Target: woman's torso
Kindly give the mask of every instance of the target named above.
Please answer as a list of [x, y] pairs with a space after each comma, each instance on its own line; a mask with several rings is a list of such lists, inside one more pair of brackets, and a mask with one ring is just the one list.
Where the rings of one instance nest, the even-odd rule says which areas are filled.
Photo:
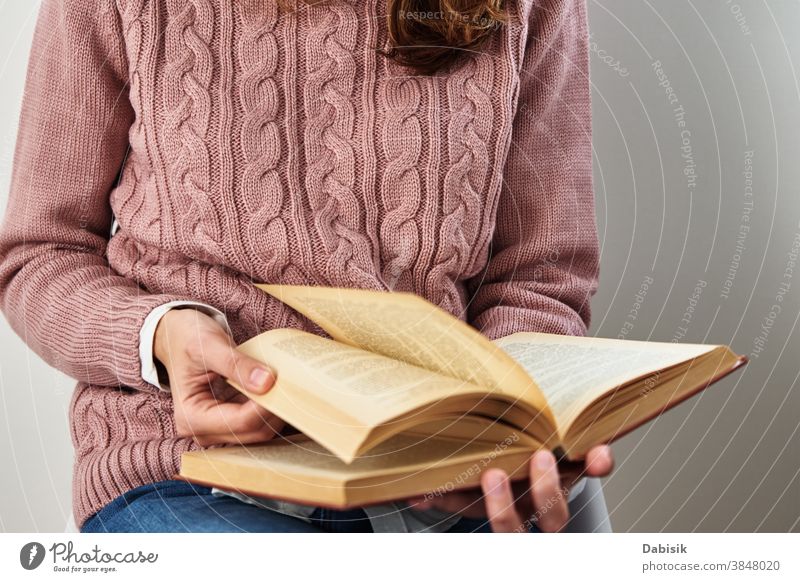
[[130, 100], [136, 118], [130, 132], [131, 149], [110, 201], [121, 228], [109, 245], [109, 262], [121, 274], [134, 277], [150, 292], [186, 293], [226, 311], [239, 341], [268, 325], [294, 325], [290, 315], [269, 306], [250, 285], [254, 281], [406, 290], [419, 294], [459, 315], [464, 308], [464, 281], [480, 272], [487, 258], [515, 105], [526, 18], [515, 13], [482, 54], [468, 54], [455, 70], [424, 78], [376, 53], [375, 49], [388, 47], [384, 3], [336, 0], [287, 12], [260, 0], [126, 0], [119, 5], [129, 67]]

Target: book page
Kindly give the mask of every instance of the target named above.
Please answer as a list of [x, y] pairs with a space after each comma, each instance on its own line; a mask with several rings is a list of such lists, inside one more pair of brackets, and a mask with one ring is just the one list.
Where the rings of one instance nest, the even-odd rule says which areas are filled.
[[517, 333], [496, 341], [508, 354], [521, 364], [536, 381], [546, 398], [558, 421], [559, 427], [565, 428], [587, 406], [598, 397], [624, 383], [646, 374], [655, 372], [694, 358], [713, 350], [717, 346], [709, 345], [648, 342], [565, 336], [531, 333]]
[[184, 479], [260, 497], [274, 498], [311, 505], [344, 508], [415, 497], [431, 492], [444, 492], [459, 488], [479, 486], [480, 473], [488, 467], [500, 467], [513, 478], [527, 478], [530, 449], [509, 438], [497, 444], [485, 441], [462, 441], [458, 439], [401, 434], [382, 443], [369, 453], [347, 465], [313, 441], [272, 441], [263, 445], [225, 447], [187, 452], [182, 455], [180, 474]]
[[694, 359], [688, 364], [674, 366], [645, 376], [638, 382], [630, 384], [632, 390], [607, 393], [613, 397], [603, 397], [585, 408], [571, 424], [563, 440], [569, 457], [573, 459], [582, 459], [592, 446], [613, 441], [658, 415], [673, 407], [746, 363], [746, 358], [737, 355], [725, 346], [718, 346], [709, 353]]
[[544, 397], [522, 368], [490, 341], [469, 325], [420, 297], [409, 293], [371, 291], [367, 290], [277, 285], [256, 285], [261, 289], [289, 305], [319, 325], [337, 341], [471, 383], [486, 389], [508, 395], [515, 399], [523, 399], [545, 415], [548, 420], [553, 420]]
[[[406, 472], [410, 467], [419, 470], [438, 464], [445, 464], [454, 458], [484, 456], [488, 459], [498, 454], [497, 444], [478, 440], [464, 441], [447, 437], [404, 434], [398, 434], [378, 445], [368, 453], [347, 464], [332, 455], [320, 445], [311, 440], [286, 442], [275, 441], [262, 445], [253, 445], [245, 447], [225, 447], [193, 454], [197, 456], [211, 456], [228, 457], [234, 462], [259, 466], [265, 463], [301, 478], [304, 474], [311, 478], [331, 473], [347, 478], [355, 478], [373, 475], [385, 476], [389, 480], [393, 474]], [[505, 448], [525, 452], [530, 450], [509, 438]]]
[[465, 414], [486, 396], [484, 391], [476, 386], [458, 379], [445, 376], [323, 337], [296, 329], [277, 329], [263, 333], [240, 345], [239, 350], [273, 367], [277, 373], [276, 385], [264, 395], [257, 395], [237, 387], [254, 400], [347, 461], [352, 459], [372, 433], [379, 429], [382, 439], [408, 427], [445, 414]]

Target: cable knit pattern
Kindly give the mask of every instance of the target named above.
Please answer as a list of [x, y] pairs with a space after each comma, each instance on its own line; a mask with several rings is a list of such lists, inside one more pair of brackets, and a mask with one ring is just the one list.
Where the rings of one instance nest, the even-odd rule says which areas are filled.
[[[494, 63], [471, 54], [466, 63], [448, 81], [448, 93], [450, 116], [447, 132], [448, 153], [450, 166], [444, 178], [442, 200], [443, 212], [439, 251], [429, 277], [429, 290], [435, 293], [441, 282], [444, 278], [466, 276], [472, 247], [476, 241], [484, 207], [487, 177], [492, 160], [487, 142], [491, 134], [494, 114], [490, 95], [494, 82]], [[457, 311], [456, 306], [461, 302], [454, 289], [447, 289], [439, 302], [443, 308], [453, 312]]]
[[368, 239], [363, 232], [363, 215], [362, 204], [354, 193], [356, 165], [353, 137], [356, 112], [353, 96], [357, 67], [353, 56], [358, 35], [358, 17], [354, 8], [344, 1], [307, 7], [309, 30], [305, 45], [307, 77], [305, 85], [305, 105], [308, 117], [305, 135], [305, 145], [308, 167], [306, 180], [316, 227], [325, 249], [319, 257], [322, 271], [329, 279], [335, 272], [349, 272], [355, 285], [368, 288], [376, 287], [375, 270], [371, 260], [372, 253]]
[[[145, 94], [142, 87], [142, 75], [139, 69], [141, 65], [147, 29], [143, 14], [144, 0], [129, 0], [126, 5], [128, 27], [123, 32], [126, 40], [130, 85], [128, 94], [131, 106], [136, 115], [134, 123], [129, 132], [130, 149], [126, 171], [121, 173], [119, 183], [112, 194], [112, 206], [120, 209], [120, 214], [130, 219], [131, 223], [127, 226], [139, 233], [144, 238], [155, 243], [160, 243], [160, 202], [157, 194], [154, 173], [148, 172], [143, 176], [138, 175], [147, 166], [138, 162], [137, 157], [142, 151], [146, 156], [150, 150], [143, 117], [149, 110], [144, 104]], [[115, 13], [112, 6], [104, 4], [109, 14]]]
[[[597, 284], [598, 249], [591, 177], [591, 123], [586, 12], [583, 0], [511, 0], [511, 22], [499, 29], [483, 53], [467, 55], [457, 66], [424, 78], [375, 52], [386, 45], [385, 1], [329, 0], [287, 12], [260, 0], [43, 0], [34, 38], [22, 106], [8, 207], [0, 235], [0, 304], [12, 327], [40, 357], [78, 381], [69, 412], [75, 452], [73, 504], [78, 525], [124, 491], [148, 482], [170, 478], [178, 471], [181, 453], [198, 447], [191, 439], [176, 438], [171, 397], [142, 380], [138, 332], [151, 310], [172, 300], [196, 300], [225, 311], [236, 343], [270, 328], [293, 327], [323, 334], [318, 327], [253, 286], [254, 282], [328, 285], [414, 292], [446, 308], [492, 338], [524, 330], [583, 335], [590, 319], [589, 300]], [[110, 236], [113, 215], [121, 228]]]
[[168, 0], [170, 18], [165, 33], [167, 47], [166, 82], [167, 101], [172, 106], [165, 121], [168, 140], [175, 142], [171, 149], [170, 177], [174, 180], [173, 187], [184, 193], [188, 199], [188, 208], [178, 208], [182, 250], [201, 256], [209, 262], [219, 262], [223, 259], [220, 218], [210, 196], [211, 164], [209, 144], [206, 140], [212, 111], [212, 101], [209, 88], [214, 70], [214, 62], [210, 46], [214, 30], [214, 11], [210, 0]]
[[422, 142], [422, 134], [417, 114], [421, 99], [418, 81], [411, 76], [389, 81], [385, 86], [382, 100], [386, 105], [388, 112], [381, 138], [388, 163], [381, 182], [381, 191], [386, 215], [381, 228], [382, 253], [384, 262], [383, 277], [388, 287], [393, 289], [402, 275], [409, 269], [417, 255], [420, 244], [418, 227], [415, 218], [421, 202], [421, 185], [418, 168]]
[[291, 261], [289, 250], [283, 244], [266, 249], [255, 246], [259, 240], [287, 240], [287, 228], [281, 214], [285, 193], [276, 167], [283, 154], [277, 119], [280, 102], [277, 86], [274, 79], [278, 61], [278, 44], [273, 32], [277, 17], [278, 8], [275, 3], [244, 2], [242, 6], [243, 33], [238, 52], [242, 71], [238, 94], [243, 110], [243, 118], [241, 130], [241, 145], [245, 160], [242, 176], [242, 190], [246, 210], [249, 216], [249, 229], [253, 229], [246, 238], [251, 258], [261, 272], [267, 272], [271, 278], [280, 277]]

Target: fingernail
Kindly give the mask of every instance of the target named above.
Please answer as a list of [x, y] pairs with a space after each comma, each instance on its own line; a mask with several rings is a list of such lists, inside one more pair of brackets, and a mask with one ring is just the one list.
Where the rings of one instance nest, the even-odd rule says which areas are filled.
[[251, 373], [249, 378], [251, 386], [255, 388], [260, 388], [267, 387], [265, 386], [272, 381], [273, 375], [270, 371], [264, 368], [255, 368]]
[[504, 484], [505, 479], [503, 475], [495, 472], [492, 472], [487, 475], [487, 480], [488, 484], [489, 494], [494, 495], [501, 495]]
[[535, 457], [534, 461], [537, 468], [543, 470], [550, 470], [554, 466], [555, 462], [553, 455], [548, 452], [539, 452]]

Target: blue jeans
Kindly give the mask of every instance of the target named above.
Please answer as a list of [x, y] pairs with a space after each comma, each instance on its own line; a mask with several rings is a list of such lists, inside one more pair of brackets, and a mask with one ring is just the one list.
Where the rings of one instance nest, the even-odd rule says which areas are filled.
[[[175, 480], [170, 480], [144, 485], [129, 491], [116, 498], [87, 520], [81, 529], [81, 533], [127, 532], [254, 532], [264, 533], [277, 532], [373, 532], [369, 520], [362, 508], [343, 511], [319, 508], [310, 516], [311, 523], [295, 517], [240, 501], [232, 497], [213, 495], [210, 488]], [[492, 529], [486, 520], [462, 518], [448, 532], [488, 532]]]

